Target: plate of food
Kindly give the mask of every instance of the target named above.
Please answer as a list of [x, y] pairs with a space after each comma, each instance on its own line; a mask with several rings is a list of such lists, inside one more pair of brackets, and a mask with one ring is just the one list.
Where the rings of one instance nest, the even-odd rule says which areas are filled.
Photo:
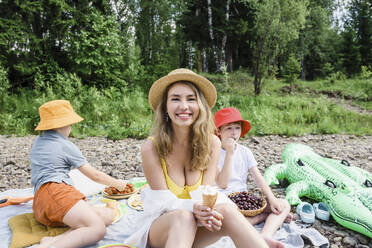
[[[123, 217], [124, 213], [126, 213], [127, 209], [126, 211], [126, 205], [123, 203], [118, 203], [117, 208], [117, 210], [115, 210], [115, 214], [114, 219], [112, 223], [116, 223], [118, 221]], [[97, 207], [107, 207], [107, 202], [106, 204], [104, 203], [99, 203], [92, 206]], [[111, 200], [109, 201], [113, 201], [115, 200]]]
[[134, 209], [139, 211], [143, 211], [143, 205], [141, 200], [141, 196], [139, 194], [135, 194], [135, 195], [130, 196], [127, 202], [128, 206]]
[[132, 195], [136, 193], [137, 193], [137, 189], [134, 188], [133, 184], [128, 183], [127, 182], [126, 187], [123, 191], [120, 191], [114, 187], [110, 186], [105, 188], [102, 192], [102, 195], [105, 197], [112, 199], [124, 199], [128, 198]]

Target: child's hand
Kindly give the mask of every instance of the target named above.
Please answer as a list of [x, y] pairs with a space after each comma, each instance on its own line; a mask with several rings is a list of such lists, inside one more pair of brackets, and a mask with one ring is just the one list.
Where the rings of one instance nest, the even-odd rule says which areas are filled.
[[228, 154], [229, 153], [233, 153], [236, 147], [236, 141], [232, 138], [228, 138], [223, 140], [222, 141], [222, 146]]
[[122, 180], [117, 180], [116, 178], [116, 181], [114, 185], [111, 185], [120, 191], [124, 191], [124, 188], [125, 190], [127, 184], [126, 182]]
[[283, 210], [285, 207], [283, 201], [282, 201], [279, 199], [275, 197], [270, 201], [270, 205], [271, 211], [275, 214], [280, 214]]
[[221, 229], [222, 225], [223, 216], [215, 210], [210, 209], [208, 206], [203, 205], [200, 203], [195, 203], [193, 209], [193, 211], [194, 215], [199, 222], [208, 230], [214, 232], [214, 231], [218, 231]]

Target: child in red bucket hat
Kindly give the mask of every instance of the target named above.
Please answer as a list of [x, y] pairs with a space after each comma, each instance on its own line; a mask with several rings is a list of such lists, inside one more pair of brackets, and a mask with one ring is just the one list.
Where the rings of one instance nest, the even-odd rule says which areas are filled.
[[222, 193], [228, 194], [235, 192], [247, 191], [247, 182], [248, 172], [251, 174], [258, 187], [261, 188], [268, 201], [267, 207], [262, 213], [253, 217], [246, 217], [252, 225], [265, 221], [261, 234], [270, 247], [284, 247], [284, 244], [273, 239], [274, 234], [284, 221], [290, 222], [293, 217], [290, 213], [290, 204], [284, 199], [280, 199], [276, 198], [257, 167], [257, 163], [250, 149], [238, 143], [239, 139], [248, 133], [251, 128], [250, 122], [242, 118], [240, 112], [235, 108], [223, 108], [215, 113], [214, 118], [216, 128], [216, 132], [222, 143], [222, 148], [218, 167], [219, 169], [216, 179], [216, 183]]
[[38, 136], [33, 143], [30, 154], [31, 172], [31, 183], [34, 188], [34, 194], [33, 209], [36, 220], [47, 226], [67, 226], [71, 227], [68, 231], [58, 236], [52, 237], [43, 237], [40, 242], [39, 248], [54, 247], [84, 247], [96, 243], [103, 238], [106, 232], [106, 226], [113, 222], [119, 211], [117, 202], [108, 202], [105, 207], [94, 207], [90, 205], [85, 201], [86, 197], [74, 187], [71, 179], [68, 174], [71, 169], [77, 169], [90, 179], [98, 183], [114, 187], [121, 191], [125, 189], [126, 185], [124, 181], [116, 179], [96, 169], [89, 164], [77, 146], [67, 139], [71, 131], [71, 125], [79, 122], [83, 120], [73, 109], [69, 101], [65, 100], [54, 100], [43, 104], [39, 109], [40, 121], [35, 130], [44, 131], [42, 135]]

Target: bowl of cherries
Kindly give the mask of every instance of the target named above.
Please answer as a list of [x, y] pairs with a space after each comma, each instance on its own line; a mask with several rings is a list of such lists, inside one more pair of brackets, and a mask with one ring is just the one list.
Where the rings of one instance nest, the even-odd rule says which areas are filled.
[[257, 188], [254, 189], [250, 191], [234, 192], [229, 194], [228, 196], [238, 207], [240, 212], [245, 216], [255, 216], [263, 212], [263, 211], [267, 205], [267, 202], [263, 194], [261, 189]]

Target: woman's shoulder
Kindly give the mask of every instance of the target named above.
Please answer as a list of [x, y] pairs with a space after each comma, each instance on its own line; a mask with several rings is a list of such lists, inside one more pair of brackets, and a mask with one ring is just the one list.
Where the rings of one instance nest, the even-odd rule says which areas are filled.
[[216, 135], [212, 134], [211, 137], [211, 141], [212, 147], [221, 147], [221, 142], [220, 140]]
[[153, 139], [149, 138], [144, 141], [144, 142], [141, 146], [141, 151], [144, 152], [156, 151], [156, 145]]

